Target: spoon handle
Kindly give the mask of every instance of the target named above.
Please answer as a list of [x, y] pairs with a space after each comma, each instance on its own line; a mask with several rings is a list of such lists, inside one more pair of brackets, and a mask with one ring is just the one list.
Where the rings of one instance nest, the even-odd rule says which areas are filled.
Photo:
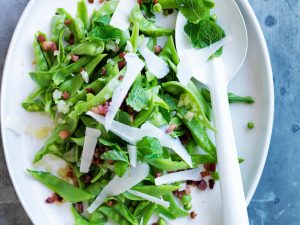
[[236, 148], [235, 140], [227, 94], [227, 88], [228, 80], [227, 82], [223, 62], [217, 58], [210, 62], [211, 64], [209, 88], [210, 88], [214, 120], [214, 123], [217, 130], [216, 135], [216, 142], [218, 158], [218, 165], [220, 176], [221, 193], [222, 199], [224, 225], [249, 225], [247, 210], [244, 194], [242, 181]]

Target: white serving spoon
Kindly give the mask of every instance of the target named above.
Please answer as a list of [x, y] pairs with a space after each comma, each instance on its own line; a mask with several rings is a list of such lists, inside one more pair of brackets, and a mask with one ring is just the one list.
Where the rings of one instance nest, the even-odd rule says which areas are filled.
[[[223, 47], [223, 53], [221, 57], [212, 60], [208, 62], [201, 68], [197, 65], [197, 61], [189, 63], [194, 69], [198, 68], [199, 74], [193, 74], [193, 77], [207, 86], [211, 93], [211, 98], [213, 110], [214, 123], [217, 130], [216, 135], [216, 142], [218, 158], [218, 165], [220, 176], [220, 181], [223, 212], [223, 225], [249, 225], [247, 210], [244, 194], [243, 187], [235, 141], [227, 94], [227, 87], [230, 81], [238, 71], [242, 65], [246, 56], [248, 45], [248, 40], [246, 27], [241, 13], [234, 0], [215, 0], [215, 4], [214, 13], [219, 17], [217, 21], [225, 31], [230, 38], [230, 42]], [[181, 13], [178, 14], [176, 25], [176, 32], [175, 36], [177, 49], [180, 58], [184, 56], [183, 52], [187, 49], [192, 49], [191, 44], [183, 29], [187, 21]]]

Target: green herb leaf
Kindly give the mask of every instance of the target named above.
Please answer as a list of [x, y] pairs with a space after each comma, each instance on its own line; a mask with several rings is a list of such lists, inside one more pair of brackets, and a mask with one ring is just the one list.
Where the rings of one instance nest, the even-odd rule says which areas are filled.
[[163, 153], [163, 149], [158, 139], [151, 137], [144, 137], [144, 138], [136, 143], [136, 145], [138, 153], [138, 158], [143, 161], [147, 161], [150, 159], [161, 158]]
[[119, 161], [118, 161], [114, 164], [115, 168], [115, 172], [117, 176], [122, 177], [126, 171], [128, 169], [129, 165], [127, 162]]
[[106, 152], [101, 155], [101, 158], [105, 160], [110, 160], [126, 162], [126, 163], [128, 162], [128, 158], [126, 152], [124, 151], [111, 150]]
[[208, 19], [203, 20], [196, 24], [189, 22], [187, 24], [184, 28], [185, 33], [189, 36], [192, 43], [193, 47], [201, 48], [205, 48], [218, 41], [225, 37], [225, 33], [223, 29], [217, 24], [213, 21], [208, 18]]
[[146, 90], [143, 87], [143, 85], [142, 78], [140, 78], [136, 80], [126, 100], [127, 105], [131, 107], [136, 111], [138, 112], [142, 110], [143, 109], [147, 108], [148, 105], [150, 100], [150, 97]]
[[187, 20], [193, 23], [199, 23], [199, 21], [207, 17], [209, 17], [210, 13], [210, 9], [214, 7], [214, 3], [210, 1], [204, 0], [177, 0], [179, 9], [182, 14], [187, 18]]
[[87, 35], [87, 38], [90, 40], [96, 40], [105, 41], [112, 40], [121, 39], [122, 35], [122, 31], [119, 29], [109, 25], [106, 25], [102, 23], [98, 23]]

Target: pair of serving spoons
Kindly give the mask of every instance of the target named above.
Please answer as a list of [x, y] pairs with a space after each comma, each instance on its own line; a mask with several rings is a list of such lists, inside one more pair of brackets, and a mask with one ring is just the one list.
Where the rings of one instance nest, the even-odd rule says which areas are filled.
[[[227, 88], [229, 83], [242, 66], [246, 56], [248, 45], [248, 38], [245, 23], [242, 15], [237, 5], [234, 0], [217, 0], [214, 11], [218, 17], [218, 22], [225, 31], [226, 35], [230, 37], [230, 41], [224, 47], [222, 56], [209, 61], [202, 68], [197, 68], [197, 59], [194, 59], [195, 62], [188, 62], [193, 67], [192, 71], [199, 71], [199, 73], [193, 74], [194, 79], [198, 80], [209, 88], [211, 95], [211, 99], [213, 111], [214, 124], [217, 130], [215, 135], [216, 141], [218, 160], [218, 166], [220, 177], [221, 194], [223, 210], [223, 225], [249, 225], [247, 210], [242, 181], [236, 148], [234, 133], [230, 113], [227, 92]], [[179, 57], [183, 60], [184, 52], [188, 49], [192, 49], [192, 45], [184, 31], [184, 27], [187, 21], [183, 15], [179, 12], [176, 23], [176, 32], [175, 37], [177, 49]]]

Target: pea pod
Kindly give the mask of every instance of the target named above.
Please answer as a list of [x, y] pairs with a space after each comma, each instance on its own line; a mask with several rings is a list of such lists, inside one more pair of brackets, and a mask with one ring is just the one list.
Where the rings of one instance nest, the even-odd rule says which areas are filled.
[[184, 118], [183, 119], [184, 122], [188, 128], [190, 130], [193, 137], [196, 142], [203, 150], [209, 154], [214, 158], [216, 158], [217, 153], [216, 152], [216, 148], [208, 136], [206, 131], [203, 125], [202, 126], [202, 121], [197, 117], [195, 117], [190, 121]]
[[[119, 79], [119, 77], [118, 75], [116, 76], [110, 80], [102, 90], [90, 100], [86, 102], [78, 102], [75, 107], [75, 111], [80, 115], [90, 110], [91, 108], [104, 103], [111, 98], [115, 89], [121, 82]], [[122, 71], [121, 71], [119, 75], [123, 74], [122, 73]]]
[[74, 36], [74, 39], [75, 43], [79, 43], [84, 37], [84, 33], [83, 24], [81, 20], [79, 19], [74, 19], [67, 11], [62, 8], [58, 8], [56, 12], [57, 12], [58, 16], [59, 15], [65, 16], [65, 19], [68, 20], [69, 20], [68, 27]]
[[88, 10], [86, 4], [84, 0], [79, 0], [77, 3], [77, 13], [76, 17], [80, 19], [82, 22], [84, 26], [84, 28], [87, 28], [88, 26], [88, 19], [89, 21], [88, 14]]
[[132, 225], [132, 223], [128, 222], [121, 214], [114, 210], [112, 210], [112, 208], [105, 206], [101, 206], [99, 209], [99, 211], [106, 215], [109, 218], [115, 222], [119, 225]]
[[[192, 115], [192, 117], [199, 117], [199, 118], [204, 126], [214, 131], [216, 131], [215, 129], [207, 118], [203, 110], [199, 101], [191, 91], [187, 88], [182, 85], [178, 82], [174, 81], [170, 81], [170, 82], [163, 83], [162, 86], [166, 91], [173, 94], [173, 95], [180, 96], [180, 101], [179, 99], [178, 107], [183, 106], [186, 110], [186, 108], [190, 108], [190, 112]], [[186, 118], [190, 120], [192, 118]]]
[[67, 115], [65, 119], [67, 123], [61, 124], [60, 124], [53, 130], [51, 135], [46, 141], [44, 145], [40, 151], [36, 153], [33, 163], [37, 162], [38, 161], [45, 155], [49, 153], [57, 154], [58, 155], [62, 155], [62, 152], [60, 152], [60, 148], [57, 145], [65, 143], [66, 139], [62, 139], [60, 136], [60, 132], [64, 131], [68, 132], [70, 136], [71, 136], [73, 132], [75, 132], [78, 123], [79, 117], [75, 111], [73, 111]]
[[114, 13], [115, 9], [116, 9], [119, 2], [119, 0], [109, 0], [111, 1], [106, 1], [102, 6], [97, 12], [96, 15], [95, 15], [93, 20], [96, 21], [101, 17], [108, 15], [110, 15]]
[[170, 219], [172, 219], [176, 218], [185, 217], [189, 215], [189, 213], [180, 208], [176, 203], [174, 199], [171, 194], [166, 194], [168, 195], [163, 196], [163, 199], [169, 202], [170, 204], [169, 208], [167, 210], [163, 207], [162, 206], [158, 206], [158, 209], [160, 213], [170, 218], [170, 216], [174, 217]]
[[34, 55], [35, 59], [36, 69], [38, 71], [48, 71], [48, 65], [42, 50], [40, 44], [38, 43], [37, 36], [35, 35], [33, 43]]
[[60, 34], [62, 30], [65, 26], [64, 24], [65, 18], [65, 16], [63, 15], [55, 15], [52, 17], [51, 24], [51, 33], [50, 40], [56, 43], [58, 42]]
[[157, 207], [157, 204], [152, 203], [150, 204], [144, 209], [142, 214], [143, 216], [141, 220], [142, 221], [143, 221], [142, 225], [147, 225], [150, 219]]
[[45, 89], [40, 87], [39, 87], [30, 94], [22, 103], [23, 108], [28, 111], [30, 112], [37, 111], [41, 111], [44, 109], [44, 105], [43, 94], [45, 91]]
[[164, 47], [160, 53], [159, 56], [164, 59], [164, 60], [168, 62], [169, 59], [172, 59], [172, 62], [177, 66], [179, 62], [179, 57], [177, 52], [176, 49], [174, 42], [173, 37], [171, 34], [169, 37], [168, 35], [168, 39]]
[[92, 198], [92, 196], [86, 192], [66, 182], [47, 172], [35, 171], [31, 170], [27, 170], [32, 176], [34, 178], [39, 181], [53, 191], [59, 195], [64, 199], [71, 202], [78, 202], [88, 200]]
[[88, 55], [92, 56], [97, 55], [103, 52], [104, 48], [104, 43], [101, 41], [84, 41], [77, 45], [71, 50], [72, 54], [77, 55]]
[[139, 36], [139, 23], [134, 22], [136, 23], [133, 24], [132, 33], [130, 39], [130, 41], [133, 47], [133, 53], [137, 53], [136, 52], [138, 48]]
[[[61, 84], [61, 85], [59, 88], [59, 90], [68, 92], [70, 95], [70, 97], [73, 97], [82, 86], [84, 83], [85, 82], [81, 74], [77, 74], [77, 75], [69, 80], [68, 80]], [[106, 55], [107, 54], [102, 54], [95, 56], [84, 68], [84, 70], [88, 75], [90, 77], [96, 67]]]
[[62, 31], [60, 33], [58, 41], [59, 50], [59, 54], [57, 58], [58, 63], [60, 64], [64, 61], [65, 55], [65, 51], [63, 41], [63, 37], [65, 30], [66, 29], [62, 29]]
[[158, 3], [161, 4], [162, 8], [165, 9], [177, 9], [178, 7], [178, 2], [175, 0], [158, 0]]
[[[40, 43], [41, 48], [43, 52], [43, 53], [48, 65], [48, 68], [51, 68], [52, 67], [55, 60], [55, 59], [54, 55], [52, 51], [44, 51], [42, 47], [42, 43]], [[48, 42], [48, 38], [46, 34], [40, 31], [38, 31], [37, 34], [39, 36], [43, 36], [46, 42], [47, 40]]]
[[74, 207], [71, 207], [71, 211], [75, 219], [75, 225], [105, 225], [105, 223], [94, 222], [90, 222], [87, 220], [82, 216], [78, 213]]
[[171, 185], [162, 185], [158, 186], [152, 185], [140, 185], [132, 188], [132, 190], [138, 191], [152, 196], [157, 197], [157, 198], [172, 192], [179, 189], [179, 186]]
[[48, 87], [50, 84], [52, 80], [53, 72], [45, 71], [39, 71], [35, 72], [30, 72], [29, 74], [32, 80], [41, 87]]
[[146, 19], [142, 13], [139, 7], [140, 6], [136, 6], [132, 11], [130, 15], [130, 19], [132, 23], [137, 23], [139, 24], [139, 28], [141, 32], [149, 36], [155, 36], [155, 37], [159, 36], [163, 36], [172, 35], [174, 32], [174, 30], [172, 29], [163, 28], [156, 25], [152, 22]]

